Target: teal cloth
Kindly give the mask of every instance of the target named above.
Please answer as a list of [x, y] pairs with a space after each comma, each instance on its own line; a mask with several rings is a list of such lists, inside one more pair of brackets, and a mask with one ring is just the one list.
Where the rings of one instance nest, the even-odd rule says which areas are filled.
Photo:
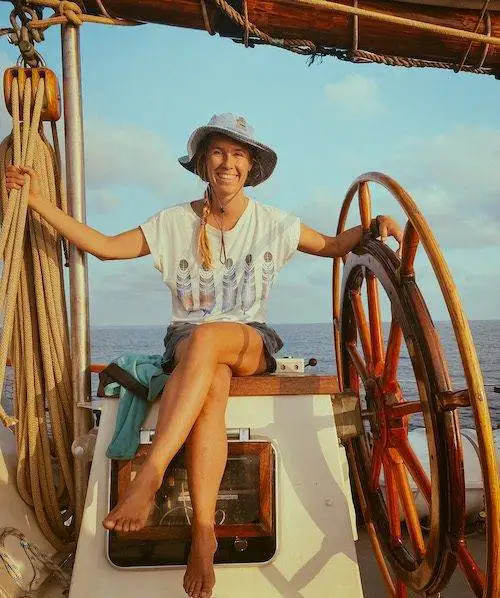
[[148, 388], [148, 396], [146, 401], [138, 397], [115, 381], [107, 385], [104, 390], [106, 396], [113, 396], [119, 393], [119, 403], [114, 434], [106, 453], [109, 458], [123, 460], [128, 460], [134, 458], [140, 442], [140, 429], [146, 417], [150, 402], [154, 401], [161, 393], [168, 376], [162, 369], [162, 356], [158, 355], [124, 354], [113, 361], [135, 378], [139, 382]]

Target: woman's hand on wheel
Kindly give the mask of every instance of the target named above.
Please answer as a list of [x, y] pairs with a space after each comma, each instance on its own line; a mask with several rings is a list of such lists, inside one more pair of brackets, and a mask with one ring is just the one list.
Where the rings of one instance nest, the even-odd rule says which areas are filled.
[[12, 165], [7, 166], [5, 176], [6, 186], [8, 190], [15, 189], [21, 190], [27, 182], [29, 185], [29, 192], [28, 201], [30, 204], [34, 201], [40, 199], [40, 186], [38, 174], [31, 168], [21, 166], [19, 167]]
[[389, 216], [384, 215], [377, 216], [378, 231], [381, 241], [384, 242], [386, 241], [388, 237], [393, 237], [398, 243], [398, 248], [397, 252], [398, 257], [400, 256], [402, 239], [403, 237], [402, 231], [397, 222]]

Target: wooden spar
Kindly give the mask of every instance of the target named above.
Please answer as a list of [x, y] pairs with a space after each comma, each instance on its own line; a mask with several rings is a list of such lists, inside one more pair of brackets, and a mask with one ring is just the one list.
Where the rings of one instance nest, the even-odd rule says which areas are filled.
[[[354, 19], [352, 15], [343, 14], [322, 6], [314, 7], [302, 5], [294, 0], [247, 0], [249, 21], [268, 35], [281, 39], [305, 39], [327, 48], [351, 49], [353, 45]], [[359, 49], [382, 55], [396, 56], [459, 64], [469, 45], [468, 41], [419, 30], [411, 27], [382, 22], [361, 15], [358, 19]], [[143, 0], [139, 3], [134, 0], [105, 0], [105, 9], [111, 16], [154, 23], [204, 30], [205, 26], [200, 0]], [[483, 2], [477, 3], [477, 10], [382, 0], [366, 2], [359, 0], [357, 7], [470, 32], [475, 31]], [[205, 0], [211, 25], [222, 36], [242, 38], [242, 30], [217, 8], [211, 0]], [[491, 45], [483, 66], [500, 74], [500, 47]], [[478, 66], [485, 47], [483, 43], [474, 42], [467, 60], [467, 65]], [[500, 12], [489, 12], [491, 27], [490, 35], [500, 38]], [[88, 13], [99, 14], [99, 8], [94, 0], [87, 0], [85, 4]], [[477, 33], [488, 34], [487, 25], [484, 19]], [[352, 2], [340, 0], [340, 5], [353, 6]]]

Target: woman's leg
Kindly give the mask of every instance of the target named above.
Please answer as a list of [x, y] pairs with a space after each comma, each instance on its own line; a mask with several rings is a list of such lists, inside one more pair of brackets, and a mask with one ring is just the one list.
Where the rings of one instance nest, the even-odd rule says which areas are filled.
[[213, 558], [217, 545], [214, 529], [215, 509], [217, 497], [227, 458], [227, 436], [225, 422], [225, 414], [232, 372], [228, 366], [220, 365], [217, 369], [207, 400], [185, 443], [189, 489], [193, 510], [192, 523], [192, 543], [186, 573], [184, 577], [184, 589], [189, 596], [204, 598], [210, 597], [215, 581]]
[[145, 524], [155, 493], [161, 484], [164, 472], [173, 457], [186, 439], [202, 409], [209, 391], [218, 365], [227, 365], [235, 375], [243, 376], [266, 371], [266, 362], [262, 338], [256, 330], [243, 324], [235, 323], [206, 323], [195, 328], [187, 340], [183, 354], [164, 389], [161, 400], [155, 436], [147, 459], [131, 485], [126, 495], [105, 519], [103, 523], [106, 528], [125, 532], [138, 530]]

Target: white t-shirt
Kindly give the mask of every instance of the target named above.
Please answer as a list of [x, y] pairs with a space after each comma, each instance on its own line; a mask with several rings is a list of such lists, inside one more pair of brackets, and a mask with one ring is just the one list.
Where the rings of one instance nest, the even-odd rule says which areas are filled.
[[162, 274], [163, 280], [172, 292], [172, 322], [190, 322], [197, 323], [215, 321], [265, 322], [267, 298], [279, 271], [297, 250], [300, 234], [300, 219], [293, 214], [249, 200], [248, 205], [233, 229], [224, 232], [224, 241], [227, 258], [225, 262], [221, 249], [221, 232], [210, 225], [206, 226], [214, 267], [205, 271], [197, 258], [197, 243], [200, 219], [188, 202], [160, 211], [141, 226], [151, 252], [155, 266]]

